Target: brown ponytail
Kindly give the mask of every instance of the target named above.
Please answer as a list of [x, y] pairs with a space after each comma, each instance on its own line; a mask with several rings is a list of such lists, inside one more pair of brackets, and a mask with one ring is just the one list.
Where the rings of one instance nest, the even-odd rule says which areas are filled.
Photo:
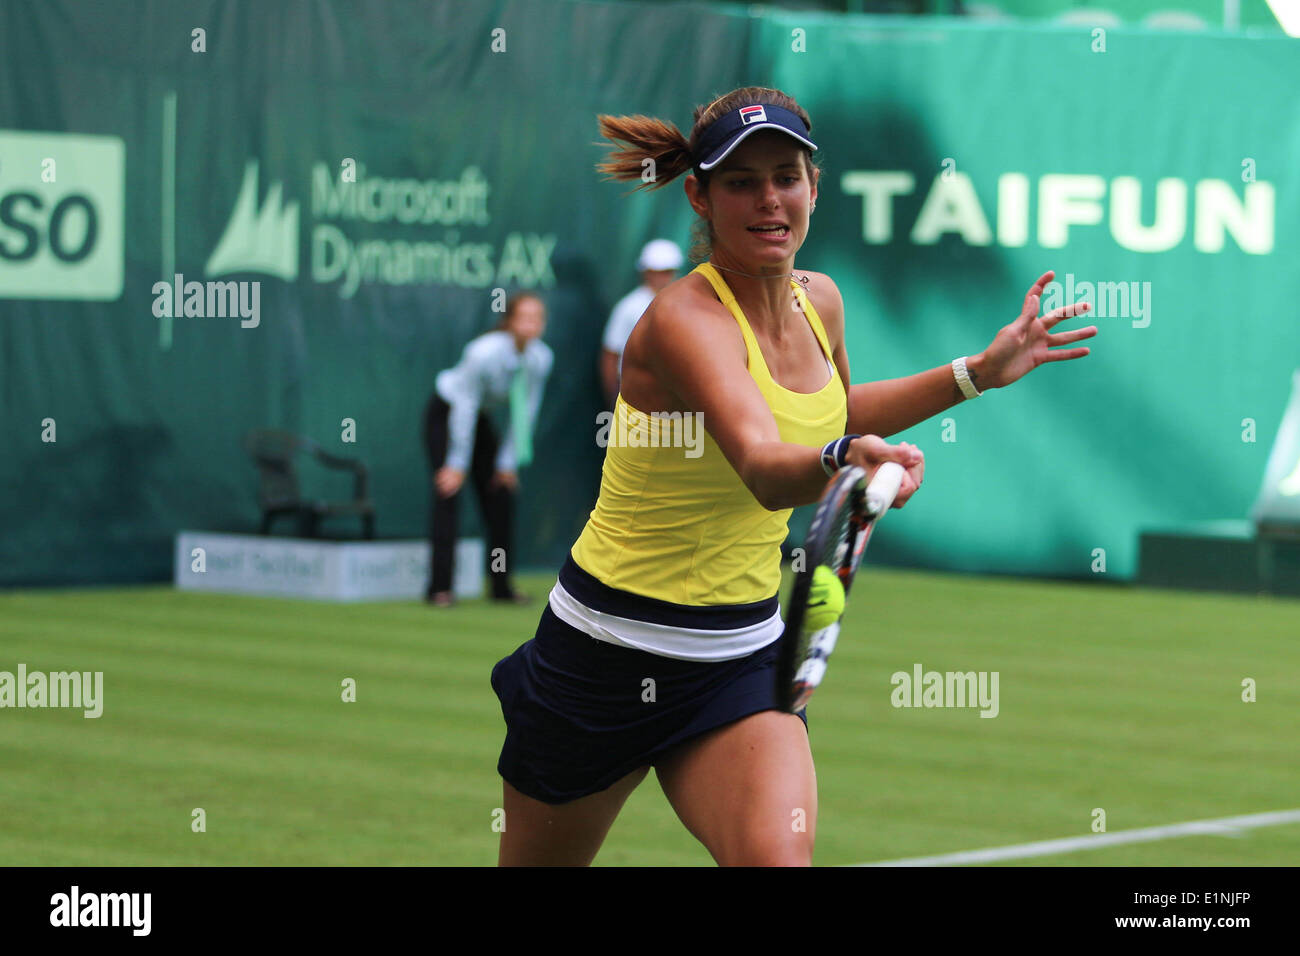
[[[799, 116], [811, 131], [812, 125], [808, 114], [793, 98], [776, 89], [759, 87], [743, 87], [715, 99], [708, 106], [696, 106], [689, 140], [673, 123], [642, 115], [624, 116], [598, 115], [600, 134], [615, 145], [626, 144], [610, 153], [596, 168], [608, 180], [622, 181], [642, 180], [636, 189], [657, 189], [694, 168], [694, 154], [700, 135], [714, 120], [731, 111], [748, 105], [770, 105], [781, 106]], [[699, 217], [692, 226], [692, 241], [689, 257], [696, 264], [708, 259], [711, 254], [713, 230], [707, 219]], [[804, 148], [807, 172], [810, 177], [816, 165], [809, 150]], [[701, 188], [707, 192], [710, 172], [696, 172]]]
[[611, 142], [629, 144], [623, 148], [612, 150], [604, 162], [597, 164], [597, 170], [605, 174], [605, 180], [623, 181], [637, 179], [643, 180], [637, 189], [661, 187], [693, 167], [691, 145], [675, 124], [642, 115], [620, 116], [598, 115], [601, 135]]

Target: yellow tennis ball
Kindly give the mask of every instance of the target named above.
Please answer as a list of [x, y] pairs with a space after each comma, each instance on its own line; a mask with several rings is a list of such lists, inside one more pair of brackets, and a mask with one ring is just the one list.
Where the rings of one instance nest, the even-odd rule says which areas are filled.
[[845, 594], [841, 581], [833, 571], [826, 566], [820, 565], [815, 569], [810, 587], [808, 602], [805, 610], [804, 627], [806, 631], [819, 631], [829, 626], [842, 616], [845, 604]]

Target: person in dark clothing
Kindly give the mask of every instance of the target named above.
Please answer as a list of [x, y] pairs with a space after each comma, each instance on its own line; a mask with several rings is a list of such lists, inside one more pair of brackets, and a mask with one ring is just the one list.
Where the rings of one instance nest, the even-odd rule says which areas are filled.
[[[456, 366], [439, 373], [424, 415], [424, 442], [432, 471], [431, 576], [425, 599], [439, 607], [451, 606], [459, 494], [467, 476], [472, 479], [488, 532], [487, 562], [493, 600], [527, 602], [512, 588], [509, 575], [514, 502], [518, 486], [518, 469], [527, 465], [532, 458], [532, 436], [546, 381], [553, 364], [553, 351], [540, 340], [546, 325], [545, 304], [533, 293], [519, 293], [508, 300], [505, 315], [498, 328], [470, 341]], [[502, 405], [508, 409], [509, 426], [501, 440], [489, 413]]]

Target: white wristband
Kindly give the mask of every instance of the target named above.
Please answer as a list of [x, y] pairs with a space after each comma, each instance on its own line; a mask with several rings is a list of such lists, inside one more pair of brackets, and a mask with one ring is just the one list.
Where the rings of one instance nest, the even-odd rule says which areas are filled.
[[951, 366], [956, 382], [966, 399], [973, 399], [978, 397], [983, 393], [975, 387], [970, 378], [966, 365], [967, 357], [959, 357], [952, 361]]

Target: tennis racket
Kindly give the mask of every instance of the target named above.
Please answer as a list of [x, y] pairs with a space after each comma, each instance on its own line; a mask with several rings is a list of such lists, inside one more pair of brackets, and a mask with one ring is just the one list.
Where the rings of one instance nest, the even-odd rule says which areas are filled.
[[821, 496], [805, 542], [803, 567], [796, 571], [779, 652], [776, 687], [778, 708], [793, 714], [803, 709], [822, 679], [839, 634], [841, 611], [829, 625], [822, 621], [816, 630], [805, 625], [809, 618], [826, 617], [808, 604], [818, 567], [831, 571], [847, 594], [877, 519], [893, 504], [905, 471], [897, 462], [882, 463], [868, 486], [864, 469], [852, 465], [837, 471]]

